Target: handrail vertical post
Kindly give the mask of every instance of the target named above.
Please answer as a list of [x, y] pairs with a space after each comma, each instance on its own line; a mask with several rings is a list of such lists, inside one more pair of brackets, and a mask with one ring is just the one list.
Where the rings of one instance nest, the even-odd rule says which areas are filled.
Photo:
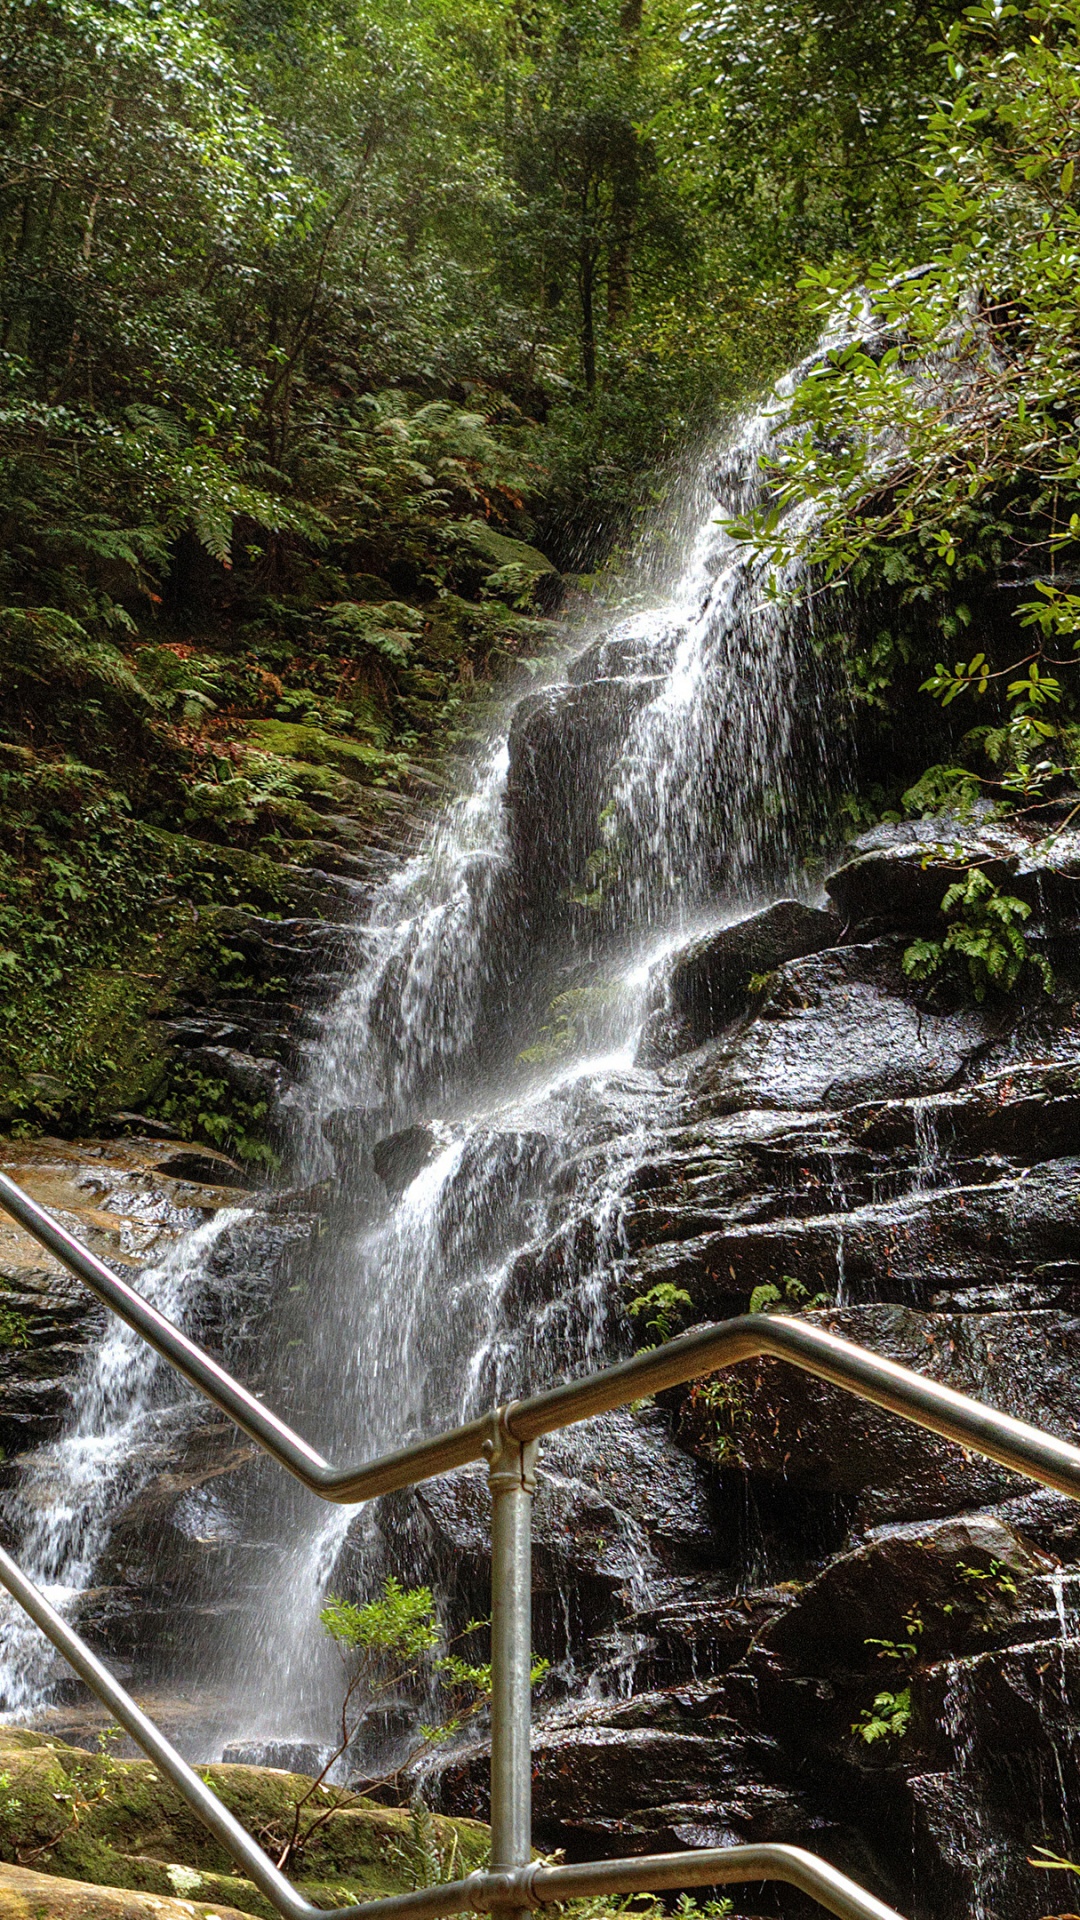
[[491, 1438], [485, 1443], [492, 1503], [491, 1592], [491, 1866], [493, 1871], [515, 1870], [529, 1863], [532, 1842], [531, 1769], [532, 1566], [531, 1561], [531, 1507], [535, 1484], [536, 1442], [522, 1444], [507, 1431], [501, 1413], [493, 1416]]

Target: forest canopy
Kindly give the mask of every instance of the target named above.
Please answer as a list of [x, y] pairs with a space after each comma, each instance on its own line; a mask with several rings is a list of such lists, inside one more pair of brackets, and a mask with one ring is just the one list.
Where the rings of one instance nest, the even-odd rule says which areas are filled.
[[[1073, 529], [1077, 314], [1074, 185], [1078, 16], [1072, 0], [1018, 9], [922, 0], [350, 0], [0, 0], [0, 978], [0, 1103], [49, 1108], [25, 1083], [38, 1067], [85, 1103], [145, 1098], [146, 1074], [97, 1085], [95, 1006], [130, 995], [132, 942], [157, 941], [140, 978], [210, 963], [187, 952], [184, 914], [226, 899], [282, 914], [293, 898], [281, 873], [317, 861], [327, 815], [359, 810], [368, 834], [392, 795], [424, 792], [441, 753], [468, 734], [476, 695], [545, 650], [559, 600], [622, 564], [679, 471], [814, 341], [825, 310], [867, 283], [889, 350], [833, 354], [796, 396], [796, 432], [775, 485], [819, 510], [814, 566], [855, 707], [870, 715], [874, 773], [856, 809], [896, 807], [924, 743], [947, 795], [1069, 761], [1072, 696], [1060, 671], [1000, 631], [999, 565], [1040, 573], [1019, 614], [1051, 652], [1079, 619], [1063, 570]], [[981, 414], [920, 405], [909, 351], [954, 354], [958, 312], [969, 314]], [[897, 730], [892, 721], [936, 672], [949, 719]], [[866, 427], [907, 434], [908, 459], [886, 475], [868, 472]], [[989, 688], [984, 732], [961, 749], [954, 713]], [[1000, 652], [960, 641], [983, 622]]]

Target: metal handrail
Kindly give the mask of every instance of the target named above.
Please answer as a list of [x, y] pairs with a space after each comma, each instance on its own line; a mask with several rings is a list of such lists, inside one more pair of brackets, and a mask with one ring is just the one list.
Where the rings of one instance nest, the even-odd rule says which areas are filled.
[[[637, 1400], [757, 1356], [776, 1357], [1060, 1492], [1080, 1499], [1080, 1448], [1015, 1419], [823, 1329], [777, 1314], [743, 1315], [681, 1337], [600, 1372], [509, 1404], [500, 1413], [501, 1426], [522, 1444]], [[4, 1173], [0, 1172], [0, 1204], [181, 1374], [309, 1490], [334, 1504], [359, 1504], [487, 1457], [492, 1416], [484, 1416], [366, 1463], [336, 1468], [71, 1234]]]
[[601, 1372], [510, 1404], [489, 1415], [367, 1463], [336, 1469], [6, 1176], [0, 1172], [0, 1205], [216, 1406], [312, 1492], [332, 1502], [356, 1504], [486, 1457], [492, 1494], [492, 1870], [458, 1882], [328, 1912], [307, 1903], [9, 1556], [0, 1550], [0, 1581], [172, 1783], [285, 1919], [427, 1920], [468, 1910], [521, 1914], [546, 1902], [589, 1896], [774, 1878], [797, 1886], [842, 1920], [900, 1920], [896, 1914], [827, 1863], [796, 1847], [771, 1844], [551, 1867], [530, 1863], [531, 1821], [529, 1746], [531, 1641], [530, 1514], [536, 1444], [543, 1435], [754, 1356], [776, 1357], [1037, 1481], [1080, 1499], [1080, 1449], [825, 1331], [779, 1315], [746, 1315], [685, 1336]]
[[536, 1862], [507, 1871], [476, 1872], [461, 1880], [328, 1911], [304, 1899], [213, 1791], [188, 1764], [81, 1638], [1, 1548], [0, 1581], [222, 1844], [255, 1885], [287, 1920], [435, 1920], [465, 1912], [512, 1913], [584, 1897], [775, 1880], [800, 1888], [841, 1920], [903, 1920], [898, 1914], [825, 1861], [803, 1849], [777, 1842], [557, 1866]]

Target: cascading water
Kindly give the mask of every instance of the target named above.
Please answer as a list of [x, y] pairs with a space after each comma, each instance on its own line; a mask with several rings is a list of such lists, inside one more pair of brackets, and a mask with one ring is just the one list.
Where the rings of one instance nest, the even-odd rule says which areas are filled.
[[[73, 1394], [77, 1411], [71, 1429], [54, 1445], [35, 1452], [8, 1506], [9, 1523], [19, 1532], [22, 1566], [62, 1612], [77, 1611], [79, 1598], [89, 1587], [119, 1507], [134, 1497], [175, 1443], [177, 1427], [191, 1418], [192, 1398], [160, 1364], [151, 1349], [121, 1322], [111, 1316]], [[3, 1713], [19, 1720], [41, 1706], [64, 1671], [61, 1661], [18, 1607], [4, 1595], [0, 1617], [3, 1633]], [[196, 1304], [204, 1283], [208, 1258], [215, 1244], [244, 1217], [240, 1209], [224, 1209], [183, 1238], [159, 1265], [141, 1274], [140, 1291], [168, 1317], [183, 1324]]]
[[[712, 474], [709, 507], [670, 601], [581, 649], [562, 680], [518, 702], [508, 732], [481, 762], [474, 791], [452, 809], [430, 847], [382, 891], [356, 980], [332, 1011], [313, 1057], [305, 1124], [308, 1174], [318, 1172], [328, 1138], [357, 1211], [324, 1240], [307, 1276], [304, 1343], [290, 1358], [290, 1385], [317, 1429], [318, 1402], [334, 1411], [318, 1437], [339, 1454], [369, 1455], [610, 1355], [620, 1340], [611, 1278], [619, 1263], [626, 1174], [677, 1108], [678, 1094], [634, 1062], [662, 958], [693, 926], [730, 917], [780, 879], [795, 880], [806, 811], [800, 800], [800, 742], [814, 725], [818, 685], [798, 622], [717, 524], [718, 509], [739, 513], [753, 500], [771, 424], [764, 413], [748, 421]], [[317, 1608], [346, 1563], [369, 1582], [401, 1560], [402, 1516], [329, 1514], [289, 1488], [270, 1501], [266, 1535], [290, 1543], [229, 1654], [232, 1676], [240, 1665], [245, 1734], [315, 1740], [326, 1734], [337, 1673], [328, 1648], [318, 1651]], [[600, 1448], [619, 1445], [612, 1422], [546, 1448], [545, 1479], [573, 1479]], [[380, 1203], [370, 1149], [390, 1135], [405, 1159], [397, 1204]], [[644, 1535], [628, 1519], [623, 1530], [624, 1579], [632, 1592], [656, 1570]], [[543, 778], [544, 738], [565, 729], [572, 745], [554, 757], [560, 783], [537, 813], [529, 782]], [[532, 862], [529, 844], [538, 827], [548, 843]], [[420, 1549], [412, 1570], [431, 1576]]]
[[[798, 886], [799, 850], [832, 771], [820, 740], [821, 686], [803, 626], [716, 521], [754, 499], [773, 415], [750, 418], [706, 472], [707, 507], [687, 564], [666, 605], [625, 621], [576, 652], [562, 680], [524, 697], [427, 849], [384, 886], [363, 933], [358, 971], [315, 1041], [295, 1130], [302, 1179], [336, 1168], [340, 1196], [327, 1233], [292, 1263], [275, 1322], [279, 1352], [265, 1387], [312, 1439], [339, 1459], [364, 1457], [611, 1355], [622, 1338], [614, 1311], [627, 1171], [677, 1109], [679, 1091], [634, 1061], [662, 957], [695, 927], [729, 919], [780, 881]], [[414, 1514], [332, 1511], [260, 1469], [259, 1575], [248, 1577], [227, 1645], [216, 1649], [241, 1734], [323, 1740], [331, 1724], [336, 1671], [316, 1625], [322, 1597], [347, 1572], [369, 1586], [390, 1566], [426, 1572]], [[21, 1492], [22, 1556], [32, 1574], [71, 1596], [90, 1583], [115, 1492], [135, 1478], [156, 1371], [116, 1328], [108, 1332], [72, 1434], [34, 1467]], [[568, 1483], [619, 1436], [617, 1421], [562, 1438], [545, 1456], [548, 1484]], [[46, 1697], [50, 1671], [16, 1652], [8, 1702], [24, 1713]], [[649, 1574], [648, 1539], [628, 1523], [621, 1544], [621, 1574], [631, 1589]], [[182, 1307], [184, 1287], [165, 1277], [154, 1293], [167, 1312]], [[196, 1275], [204, 1245], [197, 1235], [178, 1259], [176, 1274]], [[37, 1507], [51, 1473], [54, 1509]]]

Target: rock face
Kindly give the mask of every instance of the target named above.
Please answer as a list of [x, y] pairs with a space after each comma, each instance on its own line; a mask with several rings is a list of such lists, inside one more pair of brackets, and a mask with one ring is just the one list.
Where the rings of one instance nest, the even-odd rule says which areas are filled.
[[993, 883], [1024, 900], [1036, 913], [1070, 921], [1080, 912], [1080, 833], [1070, 824], [1049, 829], [1020, 820], [964, 819], [942, 815], [922, 821], [878, 826], [855, 841], [849, 851], [851, 857], [830, 876], [826, 887], [836, 910], [848, 924], [848, 933], [881, 932], [936, 924], [942, 896], [951, 882], [971, 867], [981, 868]]
[[[536, 1643], [554, 1665], [539, 1694], [533, 1768], [539, 1843], [582, 1856], [773, 1838], [814, 1846], [914, 1920], [1033, 1920], [1055, 1897], [1029, 1859], [1040, 1845], [1076, 1857], [1070, 1821], [1080, 1796], [1080, 1508], [778, 1363], [761, 1360], [615, 1415], [544, 1444], [536, 1512]], [[570, 1316], [580, 1274], [601, 1276], [611, 1317], [633, 1302], [624, 1340], [641, 1344], [650, 1299], [687, 1324], [776, 1304], [1075, 1441], [1080, 1435], [1080, 951], [1069, 943], [1073, 852], [1003, 823], [941, 822], [863, 837], [828, 885], [837, 914], [782, 901], [678, 954], [639, 1065], [614, 1070], [606, 1107], [585, 1085], [562, 1095], [562, 1127], [475, 1130], [446, 1181], [448, 1254], [464, 1269], [483, 1251], [524, 1352], [549, 1317]], [[197, 1423], [121, 1512], [87, 1617], [98, 1642], [133, 1664], [167, 1657], [169, 1616], [209, 1558], [225, 1600], [251, 1576], [230, 1527], [248, 1458], [225, 1427]], [[978, 862], [1032, 903], [1056, 985], [975, 1003], [950, 987], [916, 988], [902, 970], [905, 944], [932, 926], [955, 869]], [[173, 1141], [131, 1144], [152, 1163], [154, 1201], [133, 1202], [140, 1168], [107, 1171], [42, 1142], [35, 1192], [81, 1217], [100, 1249], [119, 1259], [237, 1197], [236, 1176]], [[22, 1450], [56, 1431], [95, 1312], [38, 1261], [0, 1241], [11, 1301], [31, 1344], [0, 1356], [0, 1440]], [[468, 1469], [395, 1498], [386, 1568], [408, 1583], [438, 1573], [451, 1626], [487, 1611], [488, 1504], [481, 1471]], [[583, 858], [592, 850], [597, 739], [585, 711], [592, 683], [572, 684], [582, 728], [565, 731], [545, 695], [521, 708], [511, 773], [511, 816], [530, 875], [522, 912], [571, 916], [527, 801], [531, 757], [565, 752]], [[423, 1786], [445, 1813], [485, 1817], [488, 1763], [482, 1742], [460, 1741], [425, 1764]], [[260, 1284], [319, 1203], [315, 1195], [264, 1207], [248, 1261], [257, 1324]], [[444, 1142], [434, 1129], [384, 1136], [373, 1159], [381, 1187], [400, 1192]], [[265, 1061], [276, 1057], [240, 1024], [190, 1028], [185, 1045]], [[332, 1144], [345, 1159], [374, 1120], [345, 1109]], [[600, 1217], [596, 1165], [607, 1155], [622, 1184]], [[780, 1892], [769, 1910], [800, 1920], [806, 1908]], [[227, 1345], [226, 1315], [211, 1298], [208, 1323]], [[221, 1876], [211, 1897], [243, 1908]]]
[[793, 900], [784, 900], [699, 939], [677, 955], [662, 983], [662, 1000], [647, 1027], [639, 1058], [650, 1065], [695, 1048], [714, 1036], [750, 1003], [756, 987], [784, 963], [835, 945], [842, 928], [836, 916]]
[[[533, 1755], [538, 1838], [578, 1855], [771, 1838], [813, 1845], [916, 1920], [972, 1914], [1026, 1920], [1053, 1907], [1053, 1889], [1029, 1860], [1039, 1844], [1076, 1857], [1070, 1822], [1080, 1787], [1080, 1512], [1071, 1504], [777, 1362], [755, 1361], [663, 1399], [673, 1441], [697, 1463], [696, 1487], [632, 1421], [622, 1431], [621, 1483], [589, 1486], [550, 1444], [540, 1459], [551, 1480], [538, 1497], [538, 1631], [545, 1651], [567, 1658], [541, 1598], [553, 1574], [571, 1594], [570, 1694], [539, 1708]], [[764, 913], [675, 957], [666, 1029], [651, 1044], [671, 1117], [626, 1168], [619, 1281], [627, 1301], [673, 1285], [689, 1296], [683, 1321], [744, 1312], [758, 1287], [775, 1303], [1076, 1442], [1080, 1372], [1080, 955], [1059, 943], [1054, 991], [973, 1001], [949, 990], [923, 994], [903, 975], [902, 950], [935, 916], [955, 859], [948, 822], [863, 839], [829, 885], [845, 921], [773, 911], [772, 928], [800, 948], [759, 969], [748, 956], [771, 922]], [[964, 843], [963, 861], [1000, 857], [1000, 878], [1040, 903], [1047, 940], [1056, 939], [1073, 882], [1068, 848], [1047, 855], [995, 824]], [[480, 1747], [461, 1746], [428, 1768], [427, 1785], [446, 1809], [484, 1814], [487, 1765]], [[469, 1532], [448, 1485], [425, 1493], [430, 1522], [461, 1552], [482, 1553], [480, 1508]], [[543, 1251], [531, 1255], [521, 1300], [558, 1298], [559, 1260]], [[680, 1520], [664, 1540], [664, 1516], [643, 1495], [658, 1480]], [[780, 1913], [804, 1910], [781, 1893]], [[749, 972], [771, 975], [752, 993]]]

